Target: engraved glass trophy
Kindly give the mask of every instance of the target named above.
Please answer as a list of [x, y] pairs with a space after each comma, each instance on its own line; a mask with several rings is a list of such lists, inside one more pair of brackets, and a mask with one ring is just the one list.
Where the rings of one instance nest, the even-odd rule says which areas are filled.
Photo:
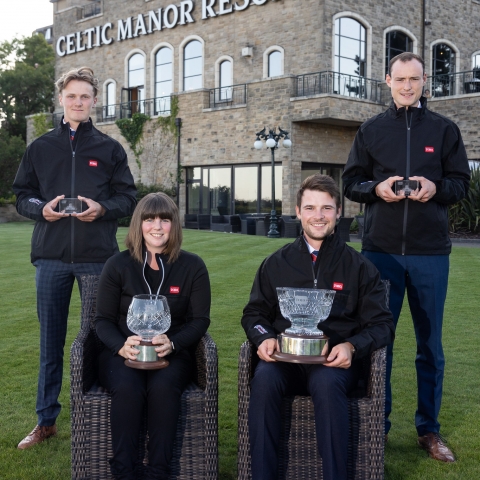
[[60, 199], [59, 204], [59, 212], [62, 213], [68, 214], [77, 213], [81, 213], [82, 211], [82, 202], [80, 199], [76, 198], [63, 198], [65, 199]]
[[277, 294], [282, 315], [291, 322], [291, 326], [278, 336], [278, 340], [280, 351], [276, 351], [271, 357], [277, 360], [294, 363], [325, 363], [327, 356], [328, 338], [317, 326], [328, 318], [336, 292], [332, 290], [277, 287]]
[[167, 300], [163, 295], [145, 294], [134, 296], [128, 310], [127, 317], [127, 325], [129, 329], [137, 335], [142, 336], [142, 341], [135, 348], [141, 351], [137, 356], [136, 360], [125, 359], [125, 365], [133, 368], [142, 369], [158, 369], [165, 368], [170, 363], [166, 360], [158, 357], [155, 347], [152, 343], [152, 339], [157, 335], [165, 333], [169, 328], [171, 324], [171, 317]]
[[403, 196], [407, 197], [414, 193], [418, 190], [419, 186], [419, 182], [416, 180], [396, 180], [395, 183], [395, 194], [398, 196]]

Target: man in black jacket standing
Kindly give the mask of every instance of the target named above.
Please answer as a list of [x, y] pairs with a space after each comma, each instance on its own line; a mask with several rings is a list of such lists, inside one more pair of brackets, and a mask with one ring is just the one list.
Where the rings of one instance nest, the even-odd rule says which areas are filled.
[[[90, 68], [84, 67], [69, 71], [58, 80], [59, 100], [65, 111], [60, 126], [31, 143], [25, 152], [13, 185], [17, 200], [16, 207], [20, 214], [35, 221], [32, 243], [31, 259], [36, 269], [37, 309], [40, 325], [40, 364], [36, 408], [38, 423], [34, 430], [19, 443], [18, 449], [26, 449], [56, 434], [57, 429], [55, 422], [61, 407], [57, 399], [61, 390], [63, 367], [63, 355], [67, 326], [68, 311], [74, 281], [84, 274], [100, 274], [106, 260], [119, 251], [116, 239], [117, 219], [132, 214], [136, 204], [136, 190], [124, 150], [120, 144], [95, 128], [89, 115], [97, 100], [98, 82]], [[63, 198], [80, 199], [84, 211], [72, 213], [58, 207]]]
[[[367, 260], [341, 240], [334, 232], [336, 221], [340, 214], [341, 203], [339, 190], [332, 177], [316, 174], [304, 180], [297, 194], [296, 213], [302, 224], [303, 233], [295, 242], [284, 246], [263, 261], [256, 275], [248, 303], [243, 312], [242, 325], [248, 337], [257, 348], [259, 360], [251, 385], [249, 409], [249, 428], [252, 465], [252, 480], [275, 480], [278, 475], [278, 448], [282, 399], [286, 395], [308, 391], [314, 404], [318, 450], [322, 458], [323, 480], [346, 480], [349, 430], [347, 393], [356, 385], [358, 378], [357, 360], [390, 343], [394, 335], [393, 318], [385, 303], [385, 292], [377, 269]], [[277, 287], [332, 289], [336, 291], [330, 315], [320, 326], [330, 339], [327, 363], [313, 365], [278, 362], [271, 357], [277, 348], [277, 336], [291, 325], [281, 314], [276, 291]]]
[[[444, 368], [444, 356], [441, 342], [444, 304], [446, 299], [451, 243], [448, 232], [448, 206], [464, 198], [469, 188], [470, 170], [460, 131], [452, 121], [427, 109], [427, 99], [421, 95], [426, 79], [423, 58], [411, 53], [403, 53], [391, 59], [386, 81], [391, 90], [393, 100], [389, 109], [365, 122], [358, 131], [343, 174], [344, 191], [347, 198], [366, 205], [362, 253], [378, 267], [382, 277], [391, 281], [390, 308], [397, 324], [406, 290], [417, 339], [416, 368], [417, 372], [418, 404], [415, 419], [419, 445], [434, 459], [452, 463], [456, 459], [439, 434], [440, 428], [438, 417], [441, 403]], [[388, 419], [392, 402], [390, 380], [394, 345], [389, 345], [387, 356], [386, 434], [392, 425]], [[419, 182], [412, 192], [400, 191], [398, 181], [411, 180]]]

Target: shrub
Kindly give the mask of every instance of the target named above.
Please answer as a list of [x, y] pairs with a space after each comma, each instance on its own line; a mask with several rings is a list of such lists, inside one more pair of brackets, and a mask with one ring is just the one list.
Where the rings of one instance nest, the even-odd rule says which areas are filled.
[[450, 206], [449, 211], [449, 228], [451, 232], [467, 231], [476, 233], [480, 231], [480, 167], [472, 168], [470, 186], [466, 198], [454, 205]]

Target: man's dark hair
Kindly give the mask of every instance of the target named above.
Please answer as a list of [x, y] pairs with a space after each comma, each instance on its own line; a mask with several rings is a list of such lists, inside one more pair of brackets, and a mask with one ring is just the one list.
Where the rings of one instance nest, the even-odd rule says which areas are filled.
[[425, 73], [425, 63], [422, 57], [416, 54], [409, 52], [404, 52], [392, 58], [389, 63], [388, 74], [390, 76], [391, 76], [392, 68], [394, 63], [398, 61], [405, 63], [413, 60], [417, 60], [422, 66], [423, 73]]
[[297, 193], [297, 205], [300, 210], [303, 195], [305, 190], [309, 190], [323, 192], [328, 193], [335, 201], [338, 210], [341, 205], [341, 200], [340, 191], [338, 186], [331, 176], [316, 173], [306, 178], [302, 183]]

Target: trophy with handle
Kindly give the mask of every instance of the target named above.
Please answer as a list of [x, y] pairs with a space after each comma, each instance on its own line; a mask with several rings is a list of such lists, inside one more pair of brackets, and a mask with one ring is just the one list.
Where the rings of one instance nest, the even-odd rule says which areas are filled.
[[159, 369], [167, 367], [169, 363], [167, 360], [158, 357], [155, 347], [152, 343], [152, 339], [157, 335], [165, 333], [169, 328], [171, 324], [171, 317], [167, 299], [163, 295], [145, 294], [134, 296], [128, 310], [127, 317], [127, 325], [129, 329], [137, 335], [142, 336], [142, 341], [135, 348], [141, 351], [137, 356], [136, 360], [125, 359], [125, 365], [138, 369]]
[[281, 314], [291, 322], [291, 327], [287, 329], [277, 337], [280, 350], [275, 352], [272, 356], [275, 360], [293, 363], [307, 363], [312, 364], [325, 363], [327, 358], [328, 338], [317, 326], [329, 316], [336, 291], [332, 290], [277, 287], [277, 293]]

